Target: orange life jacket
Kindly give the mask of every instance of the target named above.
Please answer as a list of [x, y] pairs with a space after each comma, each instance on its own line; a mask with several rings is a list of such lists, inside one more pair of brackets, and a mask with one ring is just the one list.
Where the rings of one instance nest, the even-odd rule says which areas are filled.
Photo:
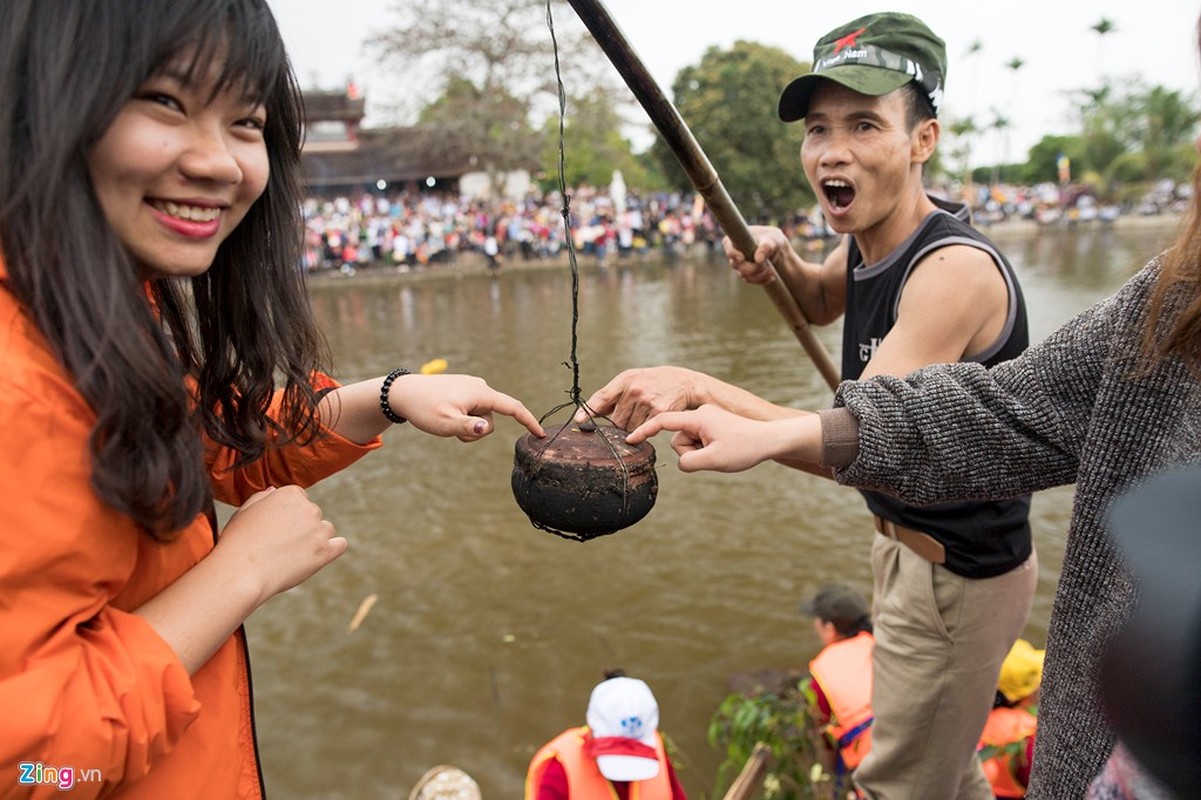
[[871, 740], [870, 726], [874, 719], [871, 704], [873, 635], [867, 632], [861, 632], [854, 637], [835, 642], [825, 647], [809, 665], [810, 674], [819, 685], [831, 708], [831, 720], [825, 731], [838, 745], [840, 758], [846, 770], [852, 770], [859, 764], [870, 750]]
[[[526, 800], [535, 800], [546, 764], [553, 759], [558, 760], [566, 773], [571, 800], [617, 800], [618, 796], [612, 783], [601, 774], [595, 760], [583, 751], [590, 732], [587, 726], [566, 730], [541, 748], [532, 759], [527, 773], [525, 795]], [[662, 736], [656, 732], [655, 752], [660, 764], [659, 774], [649, 780], [630, 782], [628, 800], [672, 800], [672, 790]]]
[[[1036, 718], [1028, 709], [998, 707], [991, 711], [982, 733], [978, 748], [1005, 748], [1009, 745], [1019, 744], [1023, 749], [1025, 740], [1034, 734], [1036, 727]], [[982, 766], [997, 798], [1023, 798], [1026, 794], [1026, 786], [1016, 778], [1012, 750], [1002, 750], [983, 760]]]

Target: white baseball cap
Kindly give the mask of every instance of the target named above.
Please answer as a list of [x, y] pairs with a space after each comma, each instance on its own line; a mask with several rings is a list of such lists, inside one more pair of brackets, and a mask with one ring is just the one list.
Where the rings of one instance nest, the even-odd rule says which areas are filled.
[[657, 703], [649, 687], [642, 680], [626, 677], [615, 677], [603, 681], [595, 687], [591, 695], [586, 717], [593, 739], [589, 747], [595, 755], [598, 767], [603, 776], [612, 781], [637, 781], [650, 779], [657, 775], [660, 767], [656, 752], [659, 715]]

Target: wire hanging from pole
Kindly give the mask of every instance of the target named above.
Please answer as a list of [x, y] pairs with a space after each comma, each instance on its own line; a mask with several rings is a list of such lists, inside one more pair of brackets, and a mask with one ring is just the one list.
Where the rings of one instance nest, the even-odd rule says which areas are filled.
[[565, 237], [572, 280], [572, 316], [570, 361], [564, 363], [572, 370], [573, 380], [570, 395], [572, 404], [579, 408], [582, 404], [580, 397], [579, 363], [577, 358], [578, 324], [579, 271], [571, 225], [570, 195], [567, 190], [565, 175], [565, 140], [566, 94], [561, 72], [558, 43], [555, 34], [551, 0], [547, 0], [546, 17], [552, 43], [559, 112], [558, 171], [558, 185], [562, 202], [561, 215], [563, 219]]
[[[570, 360], [563, 363], [573, 371], [569, 402], [558, 405], [542, 417], [541, 421], [569, 406], [573, 415], [544, 439], [535, 439], [528, 433], [517, 441], [512, 485], [515, 498], [535, 527], [567, 539], [581, 542], [616, 532], [640, 520], [652, 507], [658, 490], [654, 469], [654, 448], [647, 442], [632, 446], [625, 441], [626, 433], [616, 428], [607, 418], [594, 413], [581, 398], [578, 347], [579, 295], [579, 269], [572, 233], [570, 199], [566, 183], [566, 97], [550, 0], [546, 0], [546, 17], [552, 40], [559, 103], [558, 184], [563, 203], [561, 209], [572, 279], [572, 320]], [[582, 409], [588, 417], [577, 423], [574, 416]], [[607, 425], [596, 424], [598, 419], [607, 421]]]

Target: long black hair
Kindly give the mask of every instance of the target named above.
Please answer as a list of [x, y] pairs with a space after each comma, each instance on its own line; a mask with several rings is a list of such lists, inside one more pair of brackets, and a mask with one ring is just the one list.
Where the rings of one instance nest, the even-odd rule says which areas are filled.
[[[104, 501], [135, 520], [157, 538], [168, 539], [204, 509], [212, 496], [201, 433], [239, 452], [239, 464], [259, 458], [273, 438], [308, 440], [318, 431], [310, 376], [325, 359], [325, 345], [313, 321], [298, 266], [302, 243], [300, 161], [302, 102], [274, 17], [263, 0], [0, 0], [0, 207], [0, 243], [9, 273], [8, 284], [98, 417], [90, 439], [94, 488]], [[216, 92], [232, 88], [264, 103], [267, 113], [265, 133], [270, 175], [265, 191], [221, 246], [209, 271], [192, 279], [156, 279], [148, 287], [107, 223], [89, 179], [87, 156], [139, 85], [182, 54], [192, 55], [187, 77], [198, 79], [219, 66]], [[283, 411], [278, 426], [266, 417], [278, 377], [284, 385]]]

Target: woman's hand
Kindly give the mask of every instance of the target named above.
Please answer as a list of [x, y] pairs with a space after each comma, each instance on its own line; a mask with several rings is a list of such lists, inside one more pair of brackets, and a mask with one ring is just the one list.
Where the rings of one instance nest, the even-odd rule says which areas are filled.
[[427, 433], [445, 437], [453, 436], [464, 442], [476, 441], [494, 431], [493, 413], [500, 413], [514, 418], [536, 436], [541, 437], [546, 433], [535, 416], [519, 401], [508, 395], [493, 389], [481, 378], [467, 375], [428, 375], [415, 374], [402, 376], [393, 382], [389, 395], [389, 403], [395, 412], [406, 418], [415, 427]]
[[323, 518], [321, 510], [298, 485], [267, 489], [251, 496], [228, 521], [213, 551], [136, 611], [171, 646], [189, 672], [193, 674], [256, 609], [275, 595], [302, 583], [347, 550], [347, 539], [336, 536], [333, 525]]
[[789, 457], [805, 461], [816, 461], [820, 454], [821, 431], [819, 417], [811, 414], [764, 421], [747, 418], [707, 403], [696, 410], [660, 414], [648, 420], [630, 433], [626, 440], [634, 445], [662, 431], [674, 432], [669, 444], [679, 456], [679, 469], [684, 472], [707, 470], [722, 472], [737, 472], [747, 470], [766, 460], [784, 457]]
[[311, 501], [303, 488], [294, 485], [268, 489], [254, 494], [233, 514], [221, 534], [215, 551], [258, 586], [259, 605], [273, 596], [300, 584], [345, 552], [348, 547], [347, 539], [335, 535], [334, 525], [324, 518], [320, 507]]

